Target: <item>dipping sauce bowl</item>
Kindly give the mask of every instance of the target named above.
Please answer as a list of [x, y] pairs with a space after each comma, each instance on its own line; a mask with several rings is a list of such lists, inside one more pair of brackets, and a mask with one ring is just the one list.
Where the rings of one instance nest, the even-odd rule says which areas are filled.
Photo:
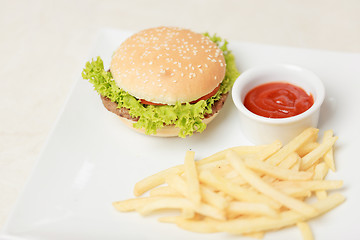
[[[279, 140], [284, 144], [302, 132], [305, 128], [312, 127], [317, 127], [320, 113], [320, 109], [325, 97], [325, 90], [322, 82], [317, 75], [308, 70], [298, 66], [286, 64], [277, 64], [275, 65], [265, 65], [252, 68], [242, 73], [235, 82], [232, 91], [232, 95], [233, 101], [239, 113], [239, 123], [245, 136], [255, 144], [269, 144], [275, 140]], [[308, 95], [312, 95], [314, 102], [312, 106], [304, 112], [295, 116], [280, 118], [271, 118], [258, 115], [248, 110], [244, 105], [244, 99], [248, 92], [261, 84], [279, 82], [288, 83], [302, 88]]]

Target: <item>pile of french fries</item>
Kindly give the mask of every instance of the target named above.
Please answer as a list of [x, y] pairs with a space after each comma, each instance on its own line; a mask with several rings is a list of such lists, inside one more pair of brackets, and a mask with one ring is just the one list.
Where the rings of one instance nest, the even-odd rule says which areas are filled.
[[[304, 239], [313, 239], [313, 235], [307, 221], [325, 213], [339, 205], [345, 200], [344, 196], [336, 192], [328, 195], [328, 191], [341, 188], [344, 183], [340, 180], [324, 180], [329, 170], [335, 171], [333, 151], [333, 146], [338, 137], [334, 136], [331, 130], [325, 132], [322, 139], [318, 141], [318, 128], [308, 128], [283, 147], [278, 140], [269, 145], [251, 146], [242, 146], [230, 148], [203, 159], [195, 161], [194, 151], [187, 151], [183, 164], [161, 171], [138, 182], [134, 188], [134, 194], [137, 198], [114, 202], [113, 206], [121, 212], [136, 211], [143, 215], [147, 215], [159, 210], [170, 209], [176, 209], [180, 212], [176, 215], [159, 217], [159, 222], [173, 223], [185, 230], [204, 233], [224, 232], [258, 238], [263, 238], [265, 232], [297, 225]], [[139, 197], [148, 191], [150, 196]], [[310, 198], [315, 198], [315, 201], [305, 201]]]

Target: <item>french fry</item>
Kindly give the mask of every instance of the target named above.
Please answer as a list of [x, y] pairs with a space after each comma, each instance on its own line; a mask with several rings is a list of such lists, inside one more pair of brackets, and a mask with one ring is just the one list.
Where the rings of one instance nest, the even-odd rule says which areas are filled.
[[264, 175], [261, 177], [263, 181], [269, 184], [272, 184], [277, 181], [277, 179], [271, 176], [267, 175]]
[[303, 238], [303, 240], [312, 240], [314, 239], [313, 236], [312, 232], [309, 225], [307, 224], [309, 223], [303, 222], [299, 222], [298, 221], [297, 226], [300, 230], [301, 234]]
[[[315, 170], [316, 164], [313, 165], [309, 168], [304, 171], [306, 172], [310, 172], [308, 173], [314, 174]], [[301, 171], [303, 170], [298, 170]]]
[[216, 222], [202, 221], [190, 220], [179, 218], [176, 221], [177, 226], [185, 230], [193, 232], [202, 233], [212, 233], [219, 232], [217, 229]]
[[343, 185], [343, 181], [339, 180], [312, 180], [310, 181], [285, 181], [277, 182], [273, 184], [273, 187], [289, 194], [292, 192], [301, 191], [311, 191], [328, 190], [332, 190], [341, 188]]
[[[321, 142], [317, 143], [318, 129], [308, 128], [282, 148], [280, 142], [276, 141], [271, 144], [258, 146], [243, 146], [229, 148], [198, 161], [194, 160], [194, 152], [188, 151], [185, 156], [184, 164], [175, 166], [143, 179], [134, 186], [134, 193], [137, 197], [148, 191], [150, 196], [114, 202], [113, 206], [120, 212], [136, 211], [145, 216], [159, 210], [175, 209], [179, 211], [179, 215], [173, 216], [166, 216], [158, 218], [158, 222], [172, 223], [185, 230], [202, 233], [226, 232], [232, 234], [239, 234], [247, 237], [262, 238], [266, 232], [296, 225], [300, 230], [304, 240], [313, 240], [313, 235], [306, 221], [321, 215], [342, 203], [346, 199], [341, 194], [337, 193], [328, 196], [326, 191], [341, 188], [344, 182], [340, 180], [325, 180], [329, 168], [335, 169], [333, 150], [333, 146], [337, 138], [331, 130], [325, 132]], [[315, 193], [318, 201], [310, 204], [305, 201]]]
[[193, 205], [188, 199], [182, 198], [166, 197], [162, 197], [157, 199], [154, 201], [152, 201], [137, 208], [136, 207], [136, 211], [145, 216], [150, 214], [154, 212], [155, 211], [165, 209], [177, 209], [181, 210], [185, 208], [192, 208]]
[[296, 162], [290, 169], [292, 170], [299, 171], [300, 170], [301, 162], [302, 164], [302, 159], [299, 157]]
[[181, 216], [177, 216], [179, 215], [175, 216], [163, 216], [158, 218], [158, 221], [162, 223], [171, 223], [175, 224], [178, 218], [181, 218]]
[[305, 215], [312, 215], [316, 213], [316, 209], [305, 203], [282, 193], [263, 181], [262, 179], [246, 167], [242, 159], [232, 152], [229, 152], [228, 155], [229, 160], [235, 170], [239, 172], [244, 179], [249, 182], [250, 185], [259, 191], [284, 205], [285, 206], [298, 212]]
[[308, 140], [318, 133], [319, 130], [314, 128], [309, 128], [305, 130], [299, 135], [292, 140], [286, 145], [273, 155], [265, 161], [273, 165], [277, 165], [282, 161], [291, 153], [295, 151], [300, 147]]
[[200, 189], [201, 194], [204, 201], [204, 202], [209, 204], [210, 205], [222, 210], [228, 207], [229, 201], [223, 196], [218, 193], [215, 192], [208, 187], [206, 186], [201, 186]]
[[159, 197], [145, 197], [141, 198], [135, 198], [119, 201], [113, 202], [113, 205], [118, 211], [125, 212], [133, 211], [141, 207], [142, 207], [150, 202], [155, 201], [159, 199]]
[[281, 142], [279, 141], [274, 141], [273, 143], [268, 145], [250, 146], [241, 146], [229, 148], [222, 151], [216, 153], [208, 157], [202, 159], [197, 162], [198, 166], [209, 163], [221, 160], [225, 158], [229, 150], [235, 151], [237, 154], [242, 155], [260, 154], [260, 158], [265, 158], [278, 150], [281, 146]]
[[167, 176], [175, 174], [182, 174], [184, 170], [184, 166], [183, 165], [179, 165], [174, 167], [167, 169], [155, 174], [145, 178], [135, 184], [134, 191], [134, 195], [138, 197], [139, 196], [151, 189], [164, 183]]
[[274, 218], [278, 217], [278, 212], [272, 208], [265, 204], [259, 203], [253, 203], [236, 201], [232, 201], [229, 205], [227, 211], [230, 213], [238, 215], [262, 216], [265, 216], [274, 217]]
[[[214, 192], [206, 186], [200, 186], [200, 192], [205, 203], [207, 203], [217, 208], [222, 209], [226, 208], [228, 204], [228, 202], [225, 197], [224, 197], [219, 194]], [[181, 177], [177, 175], [172, 175], [174, 176], [169, 176], [166, 180], [166, 181], [171, 188], [175, 189], [178, 193], [183, 195], [183, 196], [188, 198], [188, 195], [187, 186], [185, 182]]]
[[196, 165], [194, 160], [195, 152], [191, 151], [187, 151], [186, 154], [184, 164], [184, 172], [186, 180], [187, 190], [188, 192], [187, 197], [195, 204], [200, 204], [201, 200], [200, 188], [199, 183], [198, 176], [196, 168]]
[[276, 189], [292, 197], [297, 198], [306, 198], [311, 196], [312, 195], [312, 191], [310, 190], [298, 188], [280, 188], [276, 187]]
[[221, 159], [221, 160], [200, 165], [201, 164], [197, 164], [197, 170], [199, 171], [212, 169], [216, 169], [222, 171], [228, 171], [232, 168], [229, 166], [229, 162], [225, 159]]
[[315, 173], [313, 179], [316, 180], [323, 180], [327, 174], [329, 169], [329, 168], [325, 162], [320, 162], [322, 163], [317, 164], [315, 168]]
[[297, 171], [295, 171], [275, 166], [272, 165], [266, 162], [259, 161], [255, 159], [245, 159], [244, 164], [245, 162], [246, 168], [247, 167], [257, 172], [268, 175], [268, 176], [283, 180], [306, 180], [311, 179], [313, 174], [309, 172]]
[[252, 154], [258, 152], [258, 151], [263, 149], [269, 145], [261, 145], [259, 146], [242, 146], [234, 147], [220, 151], [208, 157], [202, 159], [197, 162], [198, 165], [201, 165], [210, 163], [224, 159], [226, 157], [227, 153], [230, 149], [241, 155], [246, 154]]
[[314, 149], [320, 145], [318, 142], [309, 142], [305, 144], [296, 151], [297, 154], [301, 157], [302, 157], [314, 150]]
[[301, 170], [306, 170], [308, 169], [319, 161], [319, 160], [324, 154], [330, 150], [338, 138], [339, 137], [331, 137], [324, 140], [319, 146], [309, 153], [302, 158], [302, 163], [300, 167]]
[[[325, 162], [324, 162], [317, 164], [315, 168], [315, 173], [313, 179], [316, 180], [320, 180], [324, 179], [324, 178], [327, 174], [329, 169]], [[315, 192], [318, 199], [322, 199], [326, 198], [327, 194], [325, 190], [319, 190]]]
[[232, 170], [232, 171], [225, 175], [224, 178], [228, 179], [230, 181], [235, 184], [239, 185], [240, 186], [245, 185], [248, 183], [234, 170]]
[[290, 154], [289, 154], [278, 166], [282, 168], [289, 169], [293, 166], [301, 159], [299, 155], [295, 152], [294, 152]]
[[265, 147], [264, 148], [262, 151], [258, 151], [255, 155], [254, 157], [259, 160], [263, 161], [275, 153], [280, 149], [282, 145], [280, 141], [276, 140], [278, 141], [275, 141], [271, 144]]
[[171, 175], [167, 177], [165, 181], [168, 185], [168, 186], [176, 191], [180, 194], [185, 197], [188, 197], [189, 192], [187, 190], [187, 185], [183, 178], [178, 175]]
[[149, 195], [152, 197], [160, 196], [165, 197], [163, 196], [172, 197], [181, 197], [181, 194], [179, 192], [172, 188], [168, 186], [159, 186], [161, 187], [154, 188], [150, 190]]
[[[335, 165], [333, 153], [333, 148], [330, 148], [325, 154], [323, 157], [324, 159], [324, 161], [330, 169], [334, 172], [335, 172]], [[333, 132], [332, 130], [328, 130], [324, 132], [323, 141], [323, 142], [332, 137], [333, 136]]]
[[268, 197], [260, 194], [253, 190], [236, 185], [231, 182], [220, 176], [215, 175], [208, 171], [202, 171], [199, 176], [200, 181], [215, 188], [219, 190], [240, 201], [251, 202], [261, 203], [265, 203], [269, 204], [272, 208], [279, 209], [282, 205]]
[[290, 210], [280, 213], [280, 217], [276, 218], [263, 217], [253, 218], [249, 218], [237, 219], [224, 222], [219, 222], [217, 226], [218, 230], [219, 230], [234, 234], [241, 234], [279, 229], [289, 226], [294, 226], [297, 222], [306, 221], [310, 219], [323, 214], [334, 208], [346, 200], [341, 194], [336, 193], [327, 197], [326, 199], [320, 200], [312, 204], [311, 203], [311, 207], [317, 210], [313, 214], [309, 215], [304, 215], [296, 211]]
[[186, 219], [190, 219], [194, 218], [195, 215], [195, 211], [191, 208], [183, 208], [181, 214], [182, 218]]
[[252, 238], [263, 239], [265, 234], [264, 232], [254, 232], [256, 233], [252, 233], [242, 234], [243, 236]]
[[198, 205], [193, 204], [192, 202], [185, 198], [181, 198], [163, 197], [164, 198], [159, 198], [153, 201], [151, 201], [144, 205], [136, 209], [140, 214], [144, 215], [148, 215], [155, 211], [156, 211], [164, 209], [177, 209], [181, 210], [185, 208], [192, 209], [196, 212], [202, 214], [202, 215], [211, 217], [215, 219], [221, 220], [225, 220], [225, 213], [209, 205], [202, 203]]

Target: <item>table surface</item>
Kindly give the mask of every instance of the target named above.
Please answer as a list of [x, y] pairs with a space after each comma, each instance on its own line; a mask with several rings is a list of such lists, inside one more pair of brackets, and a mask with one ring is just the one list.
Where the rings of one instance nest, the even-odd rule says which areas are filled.
[[84, 63], [90, 58], [89, 53], [101, 28], [114, 28], [135, 31], [154, 26], [165, 25], [189, 28], [195, 31], [217, 33], [228, 40], [252, 42], [306, 48], [360, 53], [360, 1], [356, 0], [339, 1], [335, 0], [302, 1], [298, 0], [287, 1], [277, 0], [193, 0], [171, 1], [162, 0], [102, 1], [90, 0], [69, 1], [24, 0], [20, 1], [1, 1], [0, 16], [0, 77], [1, 81], [0, 100], [0, 229], [4, 224], [28, 178], [74, 83], [79, 78]]

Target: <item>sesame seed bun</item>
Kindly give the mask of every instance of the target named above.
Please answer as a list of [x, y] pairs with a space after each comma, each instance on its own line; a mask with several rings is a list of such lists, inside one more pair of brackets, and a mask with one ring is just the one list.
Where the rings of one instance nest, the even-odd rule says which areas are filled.
[[223, 81], [225, 74], [225, 60], [222, 52], [216, 44], [207, 37], [189, 30], [172, 27], [158, 27], [144, 30], [133, 35], [123, 42], [113, 55], [110, 68], [113, 77], [118, 87], [126, 91], [138, 99], [143, 99], [150, 102], [173, 105], [177, 102], [190, 102], [198, 99], [212, 92]]

